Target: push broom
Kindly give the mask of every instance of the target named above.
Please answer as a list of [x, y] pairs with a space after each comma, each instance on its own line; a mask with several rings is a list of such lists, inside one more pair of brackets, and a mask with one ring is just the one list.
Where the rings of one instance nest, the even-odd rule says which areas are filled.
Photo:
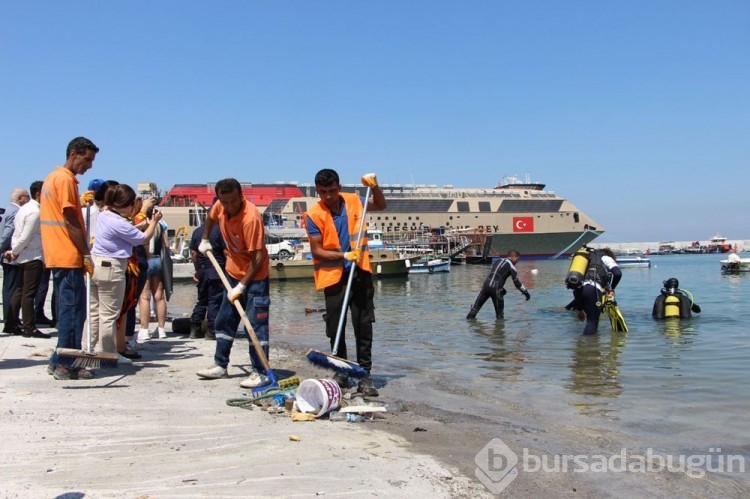
[[[259, 342], [252, 326], [248, 318], [242, 305], [239, 300], [235, 300], [234, 305], [247, 331], [249, 337], [265, 371], [270, 383], [266, 385], [252, 389], [253, 395], [271, 390], [289, 387], [300, 383], [300, 379], [296, 376], [278, 381], [276, 375], [271, 369], [268, 360], [262, 347]], [[223, 270], [213, 254], [209, 249], [206, 254], [222, 281], [227, 291], [231, 293], [232, 287], [225, 275]]]
[[[56, 352], [58, 356], [63, 357], [73, 358], [72, 368], [79, 368], [94, 369], [102, 367], [109, 368], [116, 368], [118, 364], [119, 354], [115, 353], [103, 352], [94, 353], [92, 350], [91, 333], [91, 299], [90, 295], [91, 287], [91, 277], [84, 268], [86, 287], [86, 312], [87, 346], [86, 350], [81, 349], [57, 348]], [[87, 205], [86, 212], [86, 240], [88, 245], [90, 230], [90, 205]]]
[[[317, 350], [309, 350], [307, 354], [307, 358], [309, 362], [320, 367], [333, 370], [344, 375], [355, 378], [364, 378], [369, 373], [357, 363], [348, 360], [337, 356], [339, 344], [341, 337], [348, 307], [351, 288], [355, 271], [356, 262], [352, 262], [352, 266], [350, 270], [347, 282], [336, 334], [331, 355]], [[362, 238], [367, 211], [367, 206], [370, 197], [371, 189], [368, 185], [366, 192], [364, 207], [359, 225], [355, 250], [359, 246]]]

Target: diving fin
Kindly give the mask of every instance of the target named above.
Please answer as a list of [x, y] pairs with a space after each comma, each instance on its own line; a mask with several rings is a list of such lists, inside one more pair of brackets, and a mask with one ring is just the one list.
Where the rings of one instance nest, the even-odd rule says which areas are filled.
[[617, 305], [615, 302], [610, 302], [608, 309], [608, 313], [612, 327], [612, 330], [616, 332], [628, 332], [628, 328], [624, 318]]

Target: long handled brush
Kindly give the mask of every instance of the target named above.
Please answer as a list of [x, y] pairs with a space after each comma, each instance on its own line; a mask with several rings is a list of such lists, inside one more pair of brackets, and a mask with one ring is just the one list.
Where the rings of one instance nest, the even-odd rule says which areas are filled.
[[[235, 300], [234, 305], [247, 331], [249, 337], [258, 356], [270, 382], [269, 384], [259, 387], [253, 388], [252, 393], [264, 392], [271, 389], [276, 389], [280, 388], [280, 384], [290, 385], [286, 380], [277, 381], [276, 375], [271, 369], [268, 360], [262, 347], [259, 342], [252, 326], [239, 299]], [[223, 270], [215, 258], [212, 251], [208, 251], [206, 254], [222, 281], [227, 291], [231, 293], [232, 287], [225, 275]]]
[[[102, 367], [109, 368], [116, 368], [118, 363], [119, 354], [115, 353], [103, 352], [94, 353], [92, 350], [91, 337], [91, 300], [90, 296], [91, 286], [91, 276], [86, 271], [86, 314], [87, 336], [87, 350], [80, 349], [56, 348], [57, 356], [73, 358], [72, 368], [79, 368], [94, 369]], [[87, 205], [86, 212], [86, 223], [87, 245], [89, 240], [90, 222], [90, 205]]]
[[[356, 266], [356, 262], [352, 262], [348, 278], [338, 323], [336, 336], [331, 354], [327, 354], [323, 352], [310, 349], [307, 354], [308, 361], [323, 368], [331, 369], [342, 374], [355, 378], [363, 378], [369, 373], [357, 363], [342, 358], [337, 356], [339, 344], [341, 337], [346, 316], [350, 293]], [[364, 207], [358, 230], [357, 239], [355, 249], [359, 247], [360, 242], [362, 238], [367, 211], [367, 206], [371, 191], [369, 185], [366, 191]]]

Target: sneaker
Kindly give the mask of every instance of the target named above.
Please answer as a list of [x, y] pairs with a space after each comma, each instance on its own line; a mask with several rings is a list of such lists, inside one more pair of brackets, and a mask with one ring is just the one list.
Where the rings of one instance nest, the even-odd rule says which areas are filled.
[[164, 328], [159, 327], [154, 331], [153, 336], [158, 338], [159, 339], [165, 339], [168, 337]]
[[205, 339], [208, 340], [216, 340], [215, 331], [212, 329], [210, 329], [206, 331], [205, 335]]
[[87, 369], [83, 368], [75, 369], [70, 370], [71, 378], [72, 379], [85, 380], [89, 380], [94, 378], [95, 376], [93, 372]]
[[47, 368], [47, 374], [49, 375], [53, 375], [56, 368], [57, 367], [56, 364], [50, 363], [48, 363]]
[[118, 353], [123, 357], [133, 360], [141, 359], [142, 355], [138, 353], [131, 350], [127, 350], [119, 352]]
[[137, 339], [135, 337], [131, 337], [133, 338], [127, 341], [126, 342], [127, 349], [134, 352], [141, 349], [142, 345], [138, 343]]
[[197, 371], [196, 374], [200, 377], [206, 379], [215, 379], [224, 378], [228, 377], [227, 370], [224, 368], [215, 364], [211, 366], [211, 367]]
[[131, 365], [133, 362], [129, 358], [125, 357], [120, 353], [118, 357], [118, 364]]
[[71, 379], [71, 373], [69, 369], [61, 365], [57, 365], [54, 371], [53, 375], [56, 380], [67, 380]]
[[151, 335], [148, 329], [140, 329], [137, 335], [137, 340], [143, 342], [147, 341], [151, 339]]
[[365, 396], [371, 397], [375, 397], [379, 395], [378, 391], [374, 386], [371, 377], [367, 374], [360, 382], [358, 386], [358, 392], [362, 393]]
[[240, 387], [245, 388], [254, 388], [267, 385], [271, 382], [267, 375], [260, 374], [257, 370], [253, 369], [248, 377], [240, 383]]
[[349, 385], [348, 376], [342, 373], [338, 372], [334, 374], [333, 379], [339, 386], [341, 389], [345, 389], [349, 387]]

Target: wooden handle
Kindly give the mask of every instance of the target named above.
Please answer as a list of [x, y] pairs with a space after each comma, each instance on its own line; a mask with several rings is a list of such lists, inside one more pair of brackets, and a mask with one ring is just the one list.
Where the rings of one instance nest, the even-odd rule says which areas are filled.
[[[270, 366], [263, 349], [259, 342], [252, 326], [239, 299], [234, 301], [234, 305], [238, 312], [251, 340], [261, 362], [264, 368], [267, 372], [270, 371]], [[212, 251], [208, 250], [206, 254], [222, 281], [228, 293], [232, 291], [232, 287], [219, 264], [215, 258]]]

